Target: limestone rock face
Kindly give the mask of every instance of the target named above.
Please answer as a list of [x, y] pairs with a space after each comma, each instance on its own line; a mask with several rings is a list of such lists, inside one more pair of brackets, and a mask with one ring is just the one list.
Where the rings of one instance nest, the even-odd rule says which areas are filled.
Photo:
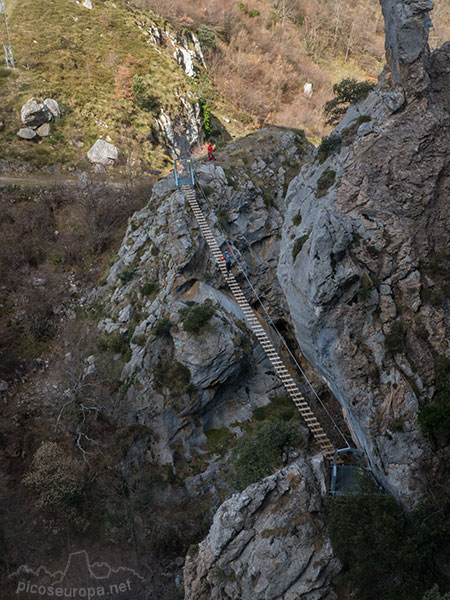
[[185, 600], [292, 600], [303, 597], [312, 600], [332, 600], [336, 597], [331, 584], [332, 578], [340, 571], [341, 565], [333, 555], [330, 542], [327, 536], [323, 510], [323, 498], [327, 490], [323, 457], [315, 456], [309, 460], [301, 459], [228, 499], [220, 507], [216, 513], [208, 537], [200, 544], [197, 552], [187, 557], [184, 572]]
[[417, 60], [424, 53], [428, 56], [428, 48], [427, 44], [429, 29], [432, 25], [429, 13], [433, 8], [433, 2], [429, 0], [380, 0], [386, 25], [386, 39], [385, 44], [387, 61], [391, 69], [395, 82], [403, 85], [406, 81], [409, 66]]
[[[365, 450], [379, 479], [408, 506], [417, 502], [435, 472], [436, 464], [429, 445], [421, 436], [417, 416], [419, 406], [432, 398], [436, 382], [434, 356], [450, 356], [449, 285], [447, 263], [450, 250], [448, 196], [450, 188], [448, 149], [450, 142], [450, 71], [450, 48], [448, 44], [431, 56], [427, 73], [428, 87], [418, 93], [414, 75], [423, 81], [421, 73], [412, 71], [405, 85], [408, 91], [406, 105], [401, 113], [391, 114], [386, 104], [383, 90], [372, 93], [364, 103], [350, 109], [334, 134], [342, 136], [343, 145], [339, 154], [330, 156], [323, 164], [311, 162], [290, 185], [287, 198], [289, 205], [284, 226], [278, 275], [285, 292], [301, 349], [326, 380], [343, 407], [356, 439]], [[363, 126], [358, 126], [360, 114], [372, 119]], [[294, 257], [293, 244], [298, 238], [300, 250]], [[428, 3], [396, 3], [395, 5], [424, 6]], [[301, 224], [293, 225], [295, 215], [301, 215]], [[329, 183], [318, 190], [325, 174]]]
[[193, 107], [189, 98], [180, 97], [180, 107], [177, 115], [170, 117], [162, 108], [156, 122], [164, 144], [169, 151], [174, 156], [190, 155], [191, 149], [194, 145], [202, 142], [203, 138], [200, 106], [197, 101]]
[[[187, 461], [205, 446], [207, 430], [220, 429], [250, 418], [254, 408], [267, 404], [272, 395], [282, 394], [281, 387], [261, 349], [248, 330], [241, 310], [228, 293], [228, 289], [182, 196], [176, 192], [172, 175], [154, 185], [149, 205], [132, 217], [116, 262], [112, 267], [104, 289], [98, 291], [95, 301], [104, 304], [104, 316], [99, 326], [106, 336], [126, 336], [129, 341], [129, 358], [123, 369], [121, 381], [126, 382], [126, 392], [116, 418], [123, 424], [139, 423], [154, 431], [149, 458], [162, 463], [173, 463], [175, 453]], [[310, 147], [300, 134], [272, 128], [243, 140], [221, 154], [223, 165], [235, 165], [228, 177], [222, 168], [213, 164], [196, 164], [196, 178], [201, 188], [198, 198], [218, 242], [244, 265], [261, 297], [281, 315], [284, 306], [280, 287], [274, 278], [279, 249], [279, 236], [284, 208], [283, 191], [290, 167], [292, 173], [300, 167], [303, 145]], [[215, 313], [200, 332], [185, 331], [183, 314], [192, 303], [213, 306]], [[255, 161], [254, 171], [249, 171], [235, 158], [243, 151], [242, 144]], [[269, 154], [261, 143], [259, 135], [271, 142]], [[243, 279], [242, 284], [250, 299], [253, 293]], [[271, 192], [270, 202], [264, 202], [263, 194]]]
[[118, 157], [118, 150], [113, 144], [109, 143], [102, 139], [98, 139], [90, 149], [87, 153], [90, 162], [102, 165], [112, 165]]

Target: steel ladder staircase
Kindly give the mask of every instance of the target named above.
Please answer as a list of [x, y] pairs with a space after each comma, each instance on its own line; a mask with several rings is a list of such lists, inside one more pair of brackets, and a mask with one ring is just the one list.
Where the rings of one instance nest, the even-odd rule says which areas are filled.
[[196, 219], [202, 233], [228, 285], [236, 301], [242, 310], [250, 328], [260, 343], [271, 363], [276, 373], [282, 382], [288, 394], [294, 403], [319, 446], [323, 454], [329, 461], [333, 461], [335, 448], [302, 395], [297, 385], [289, 373], [266, 332], [260, 323], [255, 312], [251, 307], [234, 276], [228, 272], [223, 258], [223, 254], [198, 204], [194, 190], [190, 185], [182, 185], [181, 189]]

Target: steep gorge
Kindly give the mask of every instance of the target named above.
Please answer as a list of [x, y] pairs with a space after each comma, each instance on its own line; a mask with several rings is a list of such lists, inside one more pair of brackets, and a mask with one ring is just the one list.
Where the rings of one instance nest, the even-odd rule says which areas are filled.
[[[50, 369], [45, 386], [37, 394], [45, 419], [68, 429], [49, 432], [41, 421], [36, 437], [10, 462], [21, 460], [18, 473], [30, 468], [30, 455], [43, 440], [55, 439], [67, 455], [76, 451], [77, 472], [84, 473], [82, 492], [52, 535], [74, 526], [75, 545], [109, 548], [115, 556], [135, 555], [153, 597], [182, 596], [180, 579], [186, 543], [198, 541], [212, 522], [208, 536], [191, 547], [184, 566], [184, 591], [186, 600], [337, 599], [334, 581], [342, 566], [334, 554], [328, 535], [326, 501], [330, 471], [286, 400], [284, 390], [227, 289], [171, 173], [156, 184], [146, 207], [132, 215], [118, 254], [113, 253], [108, 274], [80, 303], [88, 308], [90, 330], [98, 331], [100, 342], [81, 349], [76, 381], [72, 389]], [[430, 3], [423, 0], [382, 0], [387, 32], [387, 65], [375, 90], [363, 101], [351, 107], [332, 135], [335, 141], [326, 151], [314, 149], [301, 131], [269, 127], [229, 144], [217, 153], [217, 164], [196, 160], [197, 191], [202, 208], [223, 250], [231, 250], [273, 318], [297, 344], [316, 372], [320, 393], [328, 384], [341, 408], [356, 445], [363, 448], [378, 480], [409, 510], [429, 494], [448, 493], [446, 473], [449, 452], [448, 439], [423, 437], [418, 422], [419, 407], [431, 404], [439, 385], [438, 362], [449, 358], [449, 240], [450, 43], [431, 54], [427, 45]], [[237, 457], [231, 452], [263, 426], [284, 423], [288, 420], [298, 432], [295, 447], [283, 447], [278, 459], [283, 468], [240, 491], [232, 479]], [[61, 362], [71, 369], [84, 339], [76, 334], [65, 344]], [[95, 377], [108, 379], [110, 387], [96, 398], [93, 410], [86, 408], [85, 391], [97, 384]], [[155, 585], [152, 559], [159, 552], [171, 557]], [[259, 309], [254, 292], [236, 266], [234, 270], [251, 303]], [[17, 427], [24, 438], [31, 408], [24, 406]], [[78, 515], [68, 525], [67, 514]]]

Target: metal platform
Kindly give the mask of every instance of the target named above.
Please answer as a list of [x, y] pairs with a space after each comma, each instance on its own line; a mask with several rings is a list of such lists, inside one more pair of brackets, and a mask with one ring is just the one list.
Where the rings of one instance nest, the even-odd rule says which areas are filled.
[[[360, 487], [360, 478], [364, 472], [368, 470], [365, 460], [365, 455], [363, 451], [352, 448], [343, 448], [335, 451], [331, 476], [330, 493], [336, 495], [354, 492], [358, 492]], [[344, 454], [349, 454], [352, 464], [338, 464], [339, 460], [342, 460]]]
[[175, 183], [177, 187], [188, 186], [194, 187], [195, 183], [195, 175], [194, 171], [193, 162], [191, 158], [183, 157], [178, 157], [174, 162], [174, 171]]

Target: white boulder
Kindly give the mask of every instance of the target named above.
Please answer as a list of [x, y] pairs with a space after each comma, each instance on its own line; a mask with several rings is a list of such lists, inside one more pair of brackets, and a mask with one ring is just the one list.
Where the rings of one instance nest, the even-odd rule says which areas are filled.
[[303, 90], [303, 95], [308, 98], [311, 98], [313, 95], [313, 84], [311, 83], [305, 83]]
[[103, 165], [112, 165], [118, 157], [118, 150], [113, 144], [109, 143], [102, 139], [98, 139], [90, 149], [87, 153], [88, 158], [90, 162]]

